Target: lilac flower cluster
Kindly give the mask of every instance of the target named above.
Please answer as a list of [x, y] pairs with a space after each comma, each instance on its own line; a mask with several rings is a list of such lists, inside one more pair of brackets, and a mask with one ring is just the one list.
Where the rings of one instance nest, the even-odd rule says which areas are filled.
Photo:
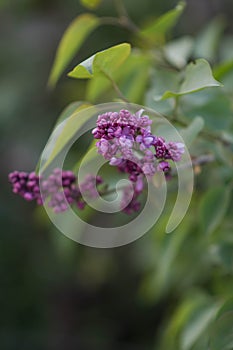
[[99, 153], [103, 155], [105, 159], [109, 160], [110, 164], [117, 166], [120, 170], [130, 174], [130, 180], [135, 181], [139, 174], [143, 174], [153, 176], [157, 170], [167, 172], [171, 169], [168, 160], [179, 161], [184, 151], [184, 144], [176, 142], [170, 142], [166, 143], [162, 137], [157, 137], [151, 133], [151, 128], [152, 120], [147, 116], [143, 114], [143, 109], [132, 115], [128, 110], [122, 110], [119, 112], [108, 112], [98, 116], [97, 123], [97, 127], [92, 131], [93, 137], [100, 140], [96, 144]]
[[[105, 159], [109, 160], [109, 165], [117, 166], [120, 171], [128, 174], [129, 178], [134, 184], [134, 194], [131, 204], [125, 208], [125, 212], [137, 211], [139, 204], [137, 200], [138, 195], [143, 191], [144, 181], [145, 175], [151, 177], [157, 172], [164, 172], [166, 177], [169, 177], [171, 166], [168, 160], [176, 162], [180, 160], [184, 151], [184, 147], [183, 143], [175, 142], [167, 142], [161, 137], [152, 134], [151, 129], [152, 120], [147, 115], [143, 115], [143, 109], [133, 114], [126, 110], [122, 110], [119, 112], [108, 112], [98, 116], [97, 122], [97, 126], [92, 132], [94, 138], [99, 140], [96, 144], [98, 151]], [[129, 187], [122, 196], [125, 203], [129, 193]], [[140, 192], [137, 188], [139, 183], [141, 187]]]
[[[121, 208], [125, 213], [129, 214], [140, 209], [140, 202], [138, 198], [143, 192], [145, 184], [145, 176], [151, 177], [157, 172], [164, 172], [166, 177], [169, 178], [171, 168], [170, 161], [176, 162], [180, 160], [184, 150], [184, 144], [177, 142], [167, 142], [161, 137], [152, 134], [151, 129], [152, 120], [140, 110], [135, 115], [126, 110], [122, 110], [119, 112], [108, 112], [98, 116], [97, 123], [97, 127], [92, 131], [94, 138], [99, 140], [96, 144], [99, 153], [112, 165], [117, 167], [119, 171], [128, 175], [131, 185], [126, 187], [122, 192]], [[75, 204], [80, 209], [84, 209], [86, 203], [83, 196], [91, 199], [99, 197], [97, 187], [104, 182], [100, 176], [87, 175], [83, 182], [78, 187], [76, 175], [71, 171], [64, 171], [60, 169], [54, 169], [52, 173], [45, 179], [41, 178], [33, 172], [29, 173], [15, 171], [9, 174], [9, 180], [12, 185], [14, 193], [18, 194], [28, 201], [35, 200], [41, 206], [46, 200], [49, 207], [53, 208], [56, 213], [68, 210], [69, 205]]]
[[[123, 212], [129, 215], [140, 210], [141, 204], [141, 203], [138, 199], [138, 198], [141, 194], [142, 193], [144, 188], [144, 184], [142, 175], [140, 175], [137, 180], [136, 182], [132, 182], [132, 186], [128, 186], [124, 189], [121, 201], [120, 207]], [[133, 193], [132, 195], [132, 191], [133, 189]]]
[[79, 186], [76, 184], [77, 180], [75, 174], [71, 171], [64, 171], [60, 169], [54, 169], [51, 175], [44, 179], [41, 178], [33, 172], [30, 173], [15, 171], [9, 174], [9, 180], [13, 188], [13, 192], [19, 195], [28, 201], [36, 200], [37, 204], [42, 205], [44, 201], [48, 200], [48, 206], [54, 209], [52, 210], [57, 213], [67, 211], [70, 204], [76, 204], [79, 209], [84, 209], [86, 203], [80, 193], [84, 191], [86, 196], [89, 198], [95, 198], [98, 193], [96, 189], [103, 181], [100, 176], [87, 175], [83, 182]]
[[24, 198], [25, 200], [29, 201], [36, 200], [39, 205], [43, 204], [42, 203], [42, 200], [39, 187], [39, 176], [36, 175], [35, 172], [28, 173], [24, 172], [15, 171], [11, 173], [10, 173], [8, 179], [9, 177], [9, 180], [12, 185], [12, 189], [13, 193], [17, 194]]

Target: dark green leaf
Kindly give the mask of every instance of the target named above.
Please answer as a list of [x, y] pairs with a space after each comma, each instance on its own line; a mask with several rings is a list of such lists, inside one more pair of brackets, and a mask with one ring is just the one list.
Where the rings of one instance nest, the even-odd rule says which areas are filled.
[[231, 191], [231, 187], [222, 186], [220, 187], [216, 187], [212, 188], [207, 192], [203, 196], [200, 203], [200, 224], [202, 229], [204, 233], [210, 234], [219, 226], [227, 211], [230, 199]]
[[212, 329], [210, 335], [210, 349], [213, 350], [232, 350], [233, 346], [233, 299], [229, 299], [222, 307], [219, 311], [215, 321], [212, 327]]

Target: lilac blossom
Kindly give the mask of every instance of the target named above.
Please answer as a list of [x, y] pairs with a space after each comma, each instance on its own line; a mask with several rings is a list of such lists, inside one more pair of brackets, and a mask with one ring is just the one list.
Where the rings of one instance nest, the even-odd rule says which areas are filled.
[[[81, 194], [80, 188], [77, 184], [77, 178], [73, 172], [68, 170], [64, 171], [61, 169], [54, 169], [52, 173], [46, 179], [42, 179], [33, 172], [31, 173], [21, 172], [15, 171], [9, 174], [9, 180], [13, 188], [13, 192], [19, 195], [28, 201], [36, 200], [38, 205], [42, 205], [47, 199], [48, 203], [48, 206], [52, 208], [55, 213], [63, 212], [67, 210], [71, 204], [75, 204], [80, 209], [84, 209], [86, 204]], [[99, 176], [96, 177], [91, 175], [87, 175], [81, 185], [80, 185], [89, 198], [95, 198], [98, 194], [96, 187], [103, 183], [103, 179]], [[39, 192], [41, 187], [41, 193]]]
[[126, 110], [122, 110], [119, 112], [108, 112], [98, 116], [97, 122], [97, 126], [92, 132], [95, 138], [100, 140], [96, 144], [98, 151], [105, 159], [109, 160], [109, 164], [117, 166], [120, 171], [129, 174], [130, 181], [135, 181], [138, 175], [143, 174], [151, 177], [158, 171], [168, 172], [170, 168], [170, 164], [166, 160], [176, 161], [180, 161], [181, 157], [184, 152], [184, 147], [183, 143], [171, 142], [166, 143], [163, 138], [152, 134], [150, 126], [152, 122], [147, 115], [143, 115], [143, 110], [138, 111], [137, 113], [133, 114]]
[[91, 199], [97, 198], [98, 196], [97, 186], [103, 183], [103, 181], [102, 177], [98, 176], [99, 175], [96, 176], [89, 174], [85, 177], [84, 181], [83, 181], [79, 186], [81, 193], [84, 194]]
[[[129, 215], [140, 210], [141, 204], [138, 198], [140, 196], [144, 189], [144, 185], [143, 176], [141, 175], [137, 177], [137, 181], [131, 185], [128, 186], [123, 190], [122, 197], [120, 205], [121, 210], [125, 213]], [[132, 193], [133, 190], [133, 195]]]
[[[157, 172], [163, 172], [167, 180], [171, 177], [171, 162], [179, 162], [184, 152], [184, 147], [183, 143], [177, 142], [167, 142], [160, 136], [152, 134], [151, 129], [152, 122], [142, 109], [134, 114], [125, 109], [118, 112], [108, 112], [98, 116], [96, 128], [92, 132], [94, 138], [98, 140], [96, 144], [98, 151], [112, 166], [116, 166], [119, 171], [128, 175], [131, 185], [123, 189], [121, 207], [123, 212], [130, 214], [140, 209], [140, 202], [138, 198], [144, 190], [146, 176], [150, 178]], [[52, 173], [45, 179], [38, 176], [34, 172], [30, 173], [15, 171], [9, 174], [9, 180], [12, 185], [13, 192], [19, 195], [28, 201], [36, 200], [37, 203], [41, 205], [45, 200], [55, 213], [67, 211], [70, 205], [75, 205], [81, 210], [85, 208], [86, 204], [82, 194], [91, 199], [97, 198], [98, 194], [98, 187], [103, 183], [103, 179], [99, 176], [88, 174], [82, 183], [78, 185], [76, 175], [71, 170], [54, 169]]]
[[34, 171], [30, 173], [24, 172], [15, 171], [11, 173], [8, 175], [9, 181], [12, 185], [12, 189], [13, 193], [17, 194], [24, 198], [25, 200], [29, 201], [36, 200], [39, 205], [41, 205], [42, 201], [39, 188], [39, 176], [37, 176]]
[[167, 145], [168, 155], [166, 159], [172, 159], [174, 161], [180, 161], [181, 159], [181, 157], [184, 152], [184, 147], [183, 143], [173, 142], [169, 142]]

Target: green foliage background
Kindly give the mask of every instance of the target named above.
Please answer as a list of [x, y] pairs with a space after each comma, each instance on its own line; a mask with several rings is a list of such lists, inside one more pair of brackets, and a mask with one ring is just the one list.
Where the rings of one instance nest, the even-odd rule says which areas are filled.
[[[1, 222], [0, 249], [0, 349], [85, 349], [228, 350], [233, 349], [233, 238], [232, 203], [233, 75], [233, 39], [231, 19], [233, 14], [231, 1], [188, 1], [184, 12], [175, 28], [164, 35], [164, 21], [159, 24], [153, 20], [176, 6], [174, 1], [124, 1], [131, 19], [141, 28], [147, 28], [139, 35], [145, 35], [145, 41], [126, 28], [104, 25], [93, 31], [77, 52], [77, 47], [70, 47], [70, 59], [65, 58], [63, 73], [54, 90], [48, 90], [46, 86], [56, 48], [66, 28], [76, 16], [89, 11], [85, 6], [90, 7], [93, 28], [99, 24], [95, 16], [116, 16], [117, 12], [111, 0], [100, 1], [47, 1], [26, 0], [18, 2], [0, 2], [1, 51], [0, 114], [2, 159], [0, 208]], [[52, 227], [43, 211], [13, 196], [7, 183], [7, 173], [15, 169], [32, 171], [61, 110], [74, 101], [103, 102], [122, 97], [111, 82], [116, 81], [124, 97], [132, 102], [141, 103], [164, 113], [180, 128], [193, 156], [208, 155], [212, 162], [195, 165], [195, 191], [189, 211], [181, 225], [170, 235], [164, 233], [171, 203], [154, 229], [132, 245], [110, 250], [98, 250], [81, 246], [65, 238]], [[95, 53], [124, 42], [131, 43], [133, 49], [129, 57], [113, 72], [109, 66], [100, 67], [101, 60], [93, 59], [94, 78], [87, 80], [70, 79], [65, 76], [78, 64]], [[85, 22], [80, 25], [75, 22], [79, 34], [85, 35]], [[55, 84], [56, 71], [50, 79], [50, 86]], [[102, 67], [111, 79], [101, 76]], [[223, 83], [223, 87], [208, 87], [219, 84], [214, 79]], [[200, 59], [194, 67], [190, 61]], [[165, 21], [172, 26], [174, 18]], [[213, 67], [213, 77], [209, 64]], [[79, 69], [74, 74], [81, 74]]]

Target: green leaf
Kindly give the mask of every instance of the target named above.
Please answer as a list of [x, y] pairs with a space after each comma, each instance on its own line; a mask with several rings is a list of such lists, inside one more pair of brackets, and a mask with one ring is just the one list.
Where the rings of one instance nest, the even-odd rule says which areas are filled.
[[219, 309], [219, 305], [215, 303], [212, 303], [208, 302], [198, 306], [196, 310], [193, 313], [188, 321], [185, 325], [182, 331], [181, 338], [181, 349], [184, 350], [191, 350], [193, 345], [198, 341], [201, 336], [208, 327], [213, 320], [216, 315], [217, 310]]
[[177, 91], [167, 91], [162, 95], [161, 99], [165, 99], [173, 97], [176, 97], [184, 95], [189, 94], [211, 87], [218, 87], [223, 85], [214, 78], [212, 74], [211, 68], [209, 64], [206, 60], [202, 59], [197, 59], [196, 61], [189, 64], [186, 68], [185, 73], [185, 77], [180, 87]]
[[[75, 165], [74, 165], [72, 170], [76, 173], [77, 173], [81, 163], [84, 165], [87, 163], [92, 162], [98, 158], [99, 156], [96, 145], [97, 140], [95, 139], [94, 139], [89, 146], [86, 151], [85, 156], [84, 158], [78, 160]], [[95, 152], [92, 151], [95, 150]]]
[[216, 319], [218, 319], [223, 316], [226, 312], [233, 312], [233, 298], [231, 298], [224, 302], [224, 303], [219, 310], [217, 316], [216, 314]]
[[186, 2], [182, 1], [178, 3], [178, 4], [174, 9], [169, 11], [157, 19], [156, 20], [156, 21], [151, 24], [147, 25], [140, 33], [147, 38], [153, 42], [163, 42], [165, 34], [174, 27], [178, 20], [180, 16], [183, 12], [185, 8], [185, 3]]
[[[113, 80], [119, 84], [120, 89], [123, 93], [126, 98], [132, 102], [139, 103], [142, 99], [142, 97], [148, 82], [149, 74], [150, 61], [148, 57], [144, 54], [143, 55], [136, 52], [133, 52], [126, 60], [119, 70], [113, 72]], [[107, 92], [111, 89], [111, 82], [102, 74], [98, 74], [92, 79], [91, 79], [88, 86], [87, 99], [93, 102], [97, 101], [97, 98]]]
[[[58, 125], [66, 119], [70, 117], [72, 114], [77, 112], [81, 110], [90, 106], [92, 106], [88, 103], [83, 101], [75, 101], [77, 102], [73, 102], [66, 107], [62, 112], [58, 118], [53, 129], [54, 131], [57, 126]], [[38, 173], [41, 159], [40, 158], [37, 164], [35, 172]]]
[[73, 58], [75, 54], [81, 46], [85, 40], [88, 35], [100, 24], [99, 18], [91, 14], [83, 14], [74, 19], [73, 21], [66, 30], [61, 40], [57, 50], [55, 60], [51, 72], [48, 83], [51, 88], [55, 85], [61, 74]]
[[157, 102], [162, 100], [162, 96], [163, 96], [166, 90], [176, 90], [179, 88], [180, 76], [178, 72], [170, 71], [163, 69], [157, 69], [153, 71], [152, 82], [152, 88], [154, 92], [154, 100]]
[[112, 79], [113, 72], [117, 70], [127, 58], [129, 56], [131, 48], [129, 44], [125, 43], [117, 45], [103, 51], [97, 52], [97, 53], [78, 65], [67, 75], [70, 77], [80, 79], [87, 78], [91, 78], [97, 74], [101, 74], [106, 77]]
[[219, 17], [215, 18], [209, 23], [205, 29], [201, 31], [196, 40], [194, 51], [194, 57], [197, 58], [202, 57], [210, 61], [214, 61], [219, 43], [221, 38], [221, 36], [225, 27], [225, 21], [222, 17]]
[[221, 40], [219, 54], [220, 61], [223, 61], [221, 62], [232, 60], [233, 48], [233, 39], [232, 35], [225, 35]]
[[216, 79], [220, 79], [224, 77], [227, 74], [233, 70], [233, 60], [229, 60], [229, 61], [224, 62], [216, 66], [215, 65], [214, 71], [214, 75]]
[[228, 300], [227, 300], [219, 311], [215, 321], [212, 327], [210, 335], [210, 349], [213, 350], [231, 350], [233, 347], [233, 326], [232, 328], [233, 322], [233, 300], [232, 298]]
[[87, 108], [87, 105], [89, 108], [90, 104], [88, 102], [82, 101], [71, 102], [68, 106], [67, 105], [60, 115], [57, 120], [55, 125], [53, 129], [54, 130], [56, 126], [62, 122], [66, 119], [70, 117], [73, 113], [75, 113], [84, 108]]
[[187, 350], [191, 349], [194, 344], [199, 338], [208, 326], [216, 314], [219, 307], [218, 303], [213, 303], [209, 296], [204, 294], [197, 290], [192, 290], [190, 295], [186, 296], [175, 312], [163, 336], [163, 340], [161, 350], [174, 349]]
[[81, 4], [87, 8], [92, 10], [95, 9], [101, 4], [102, 0], [80, 0]]
[[147, 89], [145, 104], [149, 107], [156, 110], [156, 111], [166, 115], [172, 114], [174, 107], [174, 101], [171, 99], [164, 100], [160, 100], [161, 96], [166, 90], [171, 89], [176, 89], [179, 83], [179, 75], [177, 72], [164, 70], [165, 69], [157, 69], [150, 73], [151, 80], [149, 89]]
[[[56, 124], [58, 128], [56, 132], [56, 137], [53, 138], [54, 142], [52, 145], [50, 138], [48, 144], [51, 149], [50, 156], [42, 165], [42, 171], [44, 171], [52, 162], [56, 157], [63, 149], [72, 139], [76, 133], [88, 119], [89, 116], [92, 116], [93, 112], [87, 114], [87, 119], [82, 118], [82, 120], [78, 121], [76, 116], [78, 112], [91, 106], [90, 104], [86, 103], [82, 103], [78, 108], [74, 108], [74, 106], [69, 106], [62, 114], [59, 118], [59, 120], [63, 120], [63, 122]], [[55, 128], [54, 130], [56, 130], [56, 126]]]
[[200, 224], [203, 231], [208, 234], [212, 233], [220, 224], [224, 217], [226, 213], [230, 201], [231, 189], [228, 185], [219, 187], [212, 188], [207, 192], [203, 196], [200, 203]]
[[193, 120], [187, 128], [181, 130], [180, 133], [185, 142], [185, 144], [188, 148], [190, 146], [202, 129], [203, 129], [204, 125], [204, 120], [203, 118], [198, 116]]
[[221, 132], [221, 136], [224, 140], [225, 141], [228, 143], [233, 145], [233, 133], [231, 133], [227, 131], [225, 131], [225, 130]]
[[197, 115], [202, 116], [205, 122], [205, 127], [218, 133], [222, 130], [230, 130], [232, 123], [232, 108], [230, 99], [224, 93], [223, 89], [207, 89], [193, 94], [188, 94], [182, 97], [182, 100], [180, 104], [180, 108], [182, 109], [182, 114], [191, 119], [195, 118]]
[[190, 56], [192, 52], [194, 40], [189, 36], [185, 36], [170, 42], [164, 47], [164, 53], [166, 58], [169, 63], [176, 67], [180, 69], [184, 67], [187, 63], [188, 59]]

